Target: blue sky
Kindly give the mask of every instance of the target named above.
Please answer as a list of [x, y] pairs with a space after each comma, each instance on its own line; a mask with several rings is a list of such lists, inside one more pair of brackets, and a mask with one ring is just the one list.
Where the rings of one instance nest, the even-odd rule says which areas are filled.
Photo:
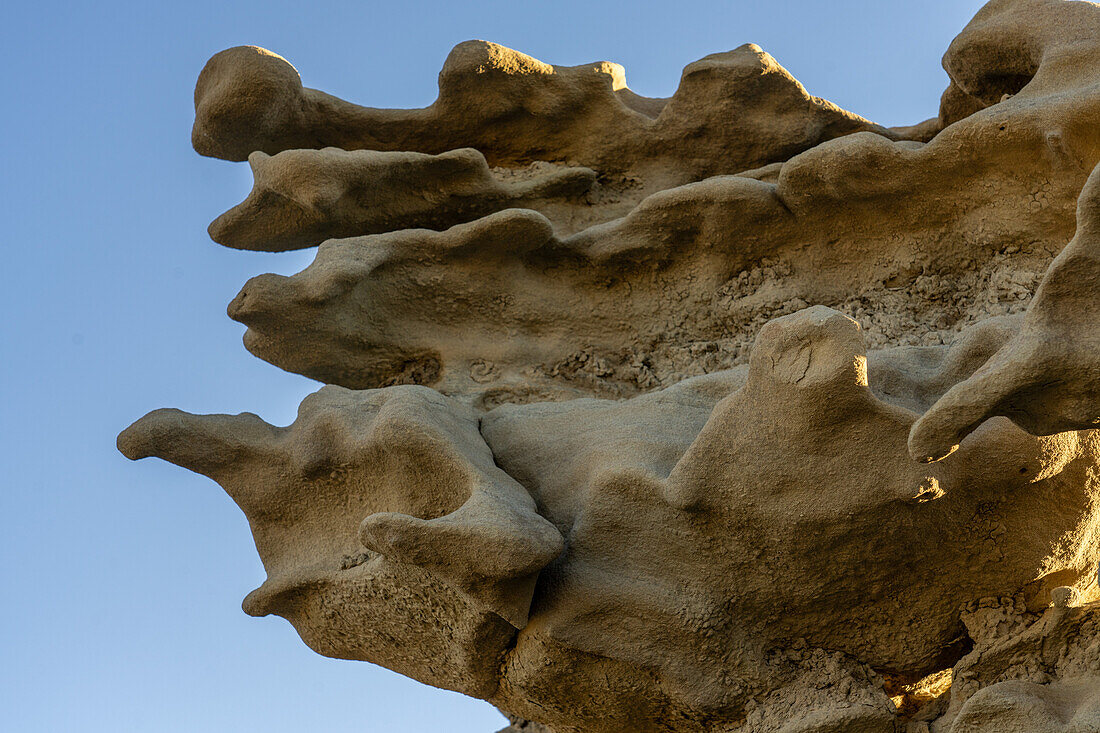
[[247, 165], [201, 158], [189, 148], [193, 82], [208, 56], [231, 45], [256, 44], [278, 52], [297, 66], [306, 84], [372, 107], [423, 106], [433, 101], [437, 71], [453, 44], [472, 38], [492, 40], [560, 65], [608, 59], [625, 65], [629, 86], [645, 96], [670, 96], [686, 63], [751, 41], [762, 45], [813, 92], [885, 125], [910, 124], [934, 115], [946, 78], [938, 62], [947, 45], [981, 3], [969, 1], [885, 2], [470, 2], [109, 2], [5, 3], [0, 11], [0, 59], [6, 72], [0, 126], [5, 171], [0, 184], [5, 229], [0, 304], [6, 314], [0, 350], [0, 449], [5, 469], [0, 491], [2, 594], [0, 598], [0, 706], [6, 731], [35, 732], [357, 731], [492, 733], [505, 722], [488, 704], [430, 688], [370, 664], [327, 660], [310, 652], [281, 618], [251, 619], [240, 610], [241, 598], [264, 579], [244, 517], [212, 481], [158, 461], [128, 462], [113, 448], [116, 433], [150, 409], [169, 405], [195, 412], [255, 412], [277, 425], [292, 421], [298, 401], [318, 385], [257, 360], [241, 347], [242, 326], [227, 319], [225, 307], [248, 277], [263, 272], [295, 273], [311, 260], [312, 251], [271, 255], [224, 250], [206, 237], [207, 222], [242, 199], [252, 184]]

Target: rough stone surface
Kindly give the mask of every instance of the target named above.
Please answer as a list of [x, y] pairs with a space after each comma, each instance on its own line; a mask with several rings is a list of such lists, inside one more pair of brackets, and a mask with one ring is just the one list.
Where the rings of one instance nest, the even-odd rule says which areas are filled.
[[200, 154], [250, 162], [256, 184], [247, 198], [211, 223], [211, 238], [233, 248], [271, 251], [318, 246], [315, 262], [297, 275], [253, 277], [229, 305], [229, 316], [248, 325], [246, 348], [276, 365], [326, 383], [284, 428], [250, 414], [198, 416], [158, 409], [119, 435], [119, 449], [133, 459], [154, 455], [214, 478], [246, 513], [269, 579], [244, 600], [246, 613], [282, 615], [319, 654], [375, 662], [421, 681], [489, 700], [509, 716], [508, 733], [1099, 733], [1100, 717], [1100, 290], [1100, 5], [1062, 0], [992, 0], [949, 46], [943, 62], [951, 80], [936, 118], [888, 130], [811, 95], [768, 54], [752, 43], [690, 64], [671, 99], [645, 99], [628, 90], [623, 67], [607, 62], [560, 68], [482, 40], [457, 45], [440, 73], [438, 101], [421, 110], [367, 109], [305, 87], [287, 60], [254, 46], [225, 50], [209, 60], [196, 85], [193, 143]]

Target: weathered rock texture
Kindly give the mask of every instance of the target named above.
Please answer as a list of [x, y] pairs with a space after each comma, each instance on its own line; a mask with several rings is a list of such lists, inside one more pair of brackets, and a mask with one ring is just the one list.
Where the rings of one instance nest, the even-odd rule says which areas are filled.
[[1100, 432], [1100, 274], [1100, 5], [1058, 0], [994, 0], [954, 39], [943, 60], [951, 81], [936, 119], [888, 130], [811, 95], [762, 49], [751, 44], [689, 64], [673, 98], [638, 97], [615, 63], [557, 67], [479, 40], [456, 46], [440, 75], [438, 101], [423, 110], [366, 109], [304, 87], [290, 63], [258, 47], [231, 48], [210, 59], [196, 86], [195, 150], [252, 165], [254, 191], [210, 226], [211, 237], [230, 247], [274, 251], [319, 245], [314, 263], [294, 276], [263, 275], [248, 282], [229, 306], [253, 354], [326, 383], [283, 429], [255, 417], [153, 411], [118, 437], [127, 457], [158, 456], [214, 478], [247, 514], [268, 580], [244, 600], [247, 613], [283, 615], [319, 654], [375, 662], [424, 682], [487, 699], [509, 715], [512, 732], [1083, 733], [1100, 731]]

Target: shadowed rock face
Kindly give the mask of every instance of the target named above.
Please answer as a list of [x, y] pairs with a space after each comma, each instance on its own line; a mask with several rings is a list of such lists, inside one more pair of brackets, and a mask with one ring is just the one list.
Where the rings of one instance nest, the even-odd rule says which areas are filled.
[[210, 236], [231, 248], [277, 251], [320, 245], [314, 263], [294, 276], [262, 275], [249, 281], [229, 306], [253, 354], [328, 384], [304, 401], [292, 426], [274, 427], [252, 414], [198, 416], [158, 409], [118, 436], [128, 458], [158, 456], [215, 479], [246, 513], [268, 580], [244, 600], [246, 613], [282, 615], [319, 654], [378, 663], [427, 683], [487, 699], [509, 714], [512, 731], [802, 733], [1081, 733], [1100, 729], [1097, 563], [1100, 549], [1100, 292], [1100, 5], [1050, 0], [994, 0], [979, 12], [943, 57], [951, 81], [936, 119], [889, 131], [810, 94], [770, 56], [752, 44], [690, 64], [671, 99], [635, 96], [615, 63], [559, 67], [477, 40], [456, 46], [441, 72], [439, 99], [425, 110], [366, 109], [305, 87], [291, 64], [267, 50], [241, 46], [213, 56], [197, 82], [194, 146], [202, 154], [250, 162], [256, 184], [247, 199], [211, 223]]
[[537, 514], [530, 494], [498, 468], [480, 435], [475, 413], [424, 387], [407, 387], [361, 392], [327, 386], [303, 402], [294, 425], [276, 429], [252, 414], [195, 416], [175, 410], [153, 411], [119, 436], [119, 450], [132, 459], [155, 455], [218, 480], [248, 517], [268, 580], [244, 600], [245, 611], [252, 615], [280, 614], [292, 622], [308, 645], [324, 655], [384, 663], [421, 680], [483, 697], [495, 691], [500, 658], [518, 628], [525, 626], [536, 573], [562, 550], [562, 537], [548, 521]]

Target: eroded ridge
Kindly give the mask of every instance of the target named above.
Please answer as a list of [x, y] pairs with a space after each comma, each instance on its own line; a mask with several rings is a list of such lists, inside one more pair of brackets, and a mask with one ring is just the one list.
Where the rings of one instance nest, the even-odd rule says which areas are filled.
[[[245, 601], [248, 612], [282, 614], [321, 653], [379, 662], [425, 681], [488, 698], [503, 709], [565, 731], [667, 730], [706, 731], [717, 725], [767, 726], [782, 719], [794, 700], [805, 700], [834, 725], [892, 726], [895, 717], [884, 679], [914, 680], [950, 665], [967, 651], [958, 610], [977, 597], [1018, 598], [1022, 608], [1043, 608], [1054, 588], [1084, 579], [1100, 557], [1095, 476], [1100, 444], [1091, 431], [1034, 438], [1001, 417], [978, 429], [947, 462], [926, 466], [907, 460], [906, 439], [917, 413], [994, 353], [1012, 333], [1015, 322], [977, 326], [952, 347], [902, 348], [866, 354], [858, 324], [836, 311], [816, 306], [769, 323], [760, 333], [748, 368], [722, 372], [626, 401], [593, 400], [497, 407], [477, 419], [473, 409], [420, 386], [357, 391], [326, 387], [306, 401], [294, 426], [276, 429], [252, 416], [190, 416], [174, 411], [156, 411], [122, 434], [119, 446], [131, 457], [159, 455], [218, 479], [247, 514], [270, 579]], [[441, 667], [430, 644], [447, 644]], [[464, 630], [444, 642], [435, 628]]]
[[787, 157], [832, 137], [857, 130], [886, 130], [811, 94], [773, 58], [753, 43], [705, 57], [685, 68], [677, 92], [669, 99], [643, 98], [628, 89], [623, 67], [607, 61], [570, 67], [549, 65], [515, 50], [484, 41], [468, 41], [453, 48], [439, 75], [439, 97], [430, 107], [412, 110], [376, 109], [358, 106], [303, 86], [295, 68], [275, 53], [254, 47], [235, 47], [215, 55], [201, 72], [195, 92], [196, 119], [191, 140], [200, 154], [240, 161], [256, 150], [271, 154], [290, 149], [329, 147], [438, 153], [462, 147], [476, 147], [494, 164], [523, 164], [539, 160], [568, 160], [604, 171], [623, 171], [635, 167], [653, 167], [689, 179], [745, 169]]
[[320, 150], [290, 150], [271, 156], [257, 150], [248, 158], [256, 183], [248, 198], [210, 224], [210, 236], [219, 243], [239, 249], [286, 250], [314, 246], [328, 239], [409, 229], [444, 229], [508, 208], [553, 209], [590, 191], [596, 182], [595, 171], [581, 167], [534, 166], [525, 171], [493, 174], [481, 153], [468, 147], [436, 155], [327, 148]]
[[[651, 193], [718, 174], [731, 174], [780, 161], [834, 137], [868, 129], [892, 137], [897, 135], [811, 95], [768, 54], [751, 44], [697, 61], [685, 68], [679, 91], [670, 99], [645, 99], [626, 89], [623, 67], [605, 62], [574, 67], [556, 67], [495, 44], [474, 40], [455, 47], [441, 72], [439, 100], [423, 110], [378, 110], [359, 107], [302, 86], [295, 69], [275, 54], [249, 46], [230, 49], [212, 58], [197, 82], [194, 145], [200, 153], [238, 160], [250, 158], [257, 184], [250, 198], [211, 225], [214, 240], [245, 249], [283, 249], [315, 245], [327, 237], [359, 235], [413, 227], [440, 228], [519, 203], [547, 213], [561, 232], [569, 233], [622, 216]], [[471, 148], [489, 159], [498, 184]], [[384, 150], [391, 154], [352, 154]]]
[[[1076, 196], [1100, 157], [1100, 97], [1099, 12], [1093, 4], [1019, 0], [988, 5], [952, 44], [943, 61], [953, 80], [938, 117], [903, 139], [880, 130], [854, 129], [797, 153], [761, 156], [764, 167], [744, 171], [738, 163], [702, 181], [696, 172], [662, 182], [619, 155], [638, 183], [623, 188], [598, 159], [565, 153], [546, 137], [543, 163], [489, 170], [468, 148], [435, 154], [295, 150], [254, 156], [258, 186], [246, 202], [214, 223], [215, 236], [235, 246], [281, 249], [344, 236], [319, 248], [316, 265], [291, 278], [265, 276], [246, 285], [230, 313], [250, 327], [246, 345], [257, 355], [285, 369], [356, 389], [414, 382], [496, 403], [577, 396], [624, 397], [746, 362], [754, 335], [766, 321], [818, 302], [858, 318], [872, 346], [949, 344], [958, 331], [986, 317], [1022, 312], [1042, 274], [1073, 233]], [[469, 77], [469, 95], [517, 75], [535, 85], [519, 62]], [[446, 145], [474, 146], [493, 163], [492, 143], [466, 132]], [[543, 125], [537, 112], [524, 112], [515, 124]], [[749, 98], [760, 91], [743, 79]]]

